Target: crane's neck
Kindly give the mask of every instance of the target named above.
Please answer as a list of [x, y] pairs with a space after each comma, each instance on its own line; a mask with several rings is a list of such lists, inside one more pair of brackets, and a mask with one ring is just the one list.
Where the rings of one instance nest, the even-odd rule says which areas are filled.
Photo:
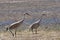
[[25, 15], [24, 15], [21, 20], [20, 20], [15, 23], [23, 23], [23, 22], [25, 19]]
[[43, 17], [42, 15], [39, 19], [39, 20], [40, 25]]
[[25, 16], [24, 14], [23, 20], [25, 20]]

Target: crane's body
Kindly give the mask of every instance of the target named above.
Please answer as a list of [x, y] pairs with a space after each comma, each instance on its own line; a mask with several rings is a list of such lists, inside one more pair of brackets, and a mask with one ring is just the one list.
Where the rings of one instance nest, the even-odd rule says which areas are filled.
[[[10, 26], [5, 29], [8, 31], [10, 31], [13, 36], [14, 36], [15, 33], [16, 36], [16, 31], [18, 27], [21, 27], [19, 26], [23, 23], [24, 19], [13, 23], [10, 25], [8, 25]], [[11, 30], [13, 30], [14, 29], [15, 31], [14, 35], [13, 33]]]
[[39, 18], [39, 20], [30, 25], [30, 29], [28, 30], [31, 30], [33, 33], [33, 29], [35, 29], [35, 33], [37, 34], [37, 29], [40, 25], [42, 19], [45, 14], [41, 14], [43, 15]]
[[[39, 27], [38, 26], [40, 25], [39, 21], [41, 20], [39, 20], [30, 25], [30, 28], [34, 29], [33, 28], [35, 29]], [[36, 26], [37, 26], [37, 27], [36, 28]]]
[[[10, 25], [8, 25], [10, 26], [6, 28], [6, 32], [7, 31], [9, 30], [12, 35], [14, 36], [14, 34], [16, 35], [16, 31], [19, 26], [20, 28], [20, 26], [23, 22], [25, 19], [25, 14], [30, 15], [27, 13], [25, 13], [23, 19], [13, 23]], [[15, 33], [14, 33], [10, 30], [13, 30], [14, 28], [15, 32]]]
[[20, 20], [20, 21], [15, 22], [10, 25], [8, 25], [10, 26], [6, 28], [10, 30], [17, 28], [22, 24], [24, 20]]
[[39, 18], [39, 20], [30, 25], [30, 29], [28, 30], [31, 30], [33, 33], [33, 29], [35, 29], [35, 33], [37, 33], [37, 29], [40, 25], [41, 20]]

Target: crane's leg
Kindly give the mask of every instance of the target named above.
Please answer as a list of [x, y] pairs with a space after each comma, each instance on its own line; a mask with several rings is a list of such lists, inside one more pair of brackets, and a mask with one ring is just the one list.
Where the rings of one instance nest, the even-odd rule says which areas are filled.
[[15, 36], [16, 38], [16, 33], [17, 29], [15, 29]]
[[35, 34], [37, 34], [37, 29], [35, 29]]
[[30, 28], [29, 31], [32, 31], [33, 35], [34, 33], [33, 32], [33, 28]]
[[16, 34], [16, 29], [15, 31], [15, 36]]
[[34, 35], [34, 30], [32, 28], [32, 32]]
[[14, 37], [14, 35], [12, 31], [10, 30], [9, 30], [13, 37]]

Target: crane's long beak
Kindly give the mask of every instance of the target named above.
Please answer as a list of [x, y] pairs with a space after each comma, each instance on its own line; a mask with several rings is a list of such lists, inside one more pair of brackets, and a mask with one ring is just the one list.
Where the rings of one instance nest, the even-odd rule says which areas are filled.
[[31, 16], [29, 13], [25, 13], [26, 15]]

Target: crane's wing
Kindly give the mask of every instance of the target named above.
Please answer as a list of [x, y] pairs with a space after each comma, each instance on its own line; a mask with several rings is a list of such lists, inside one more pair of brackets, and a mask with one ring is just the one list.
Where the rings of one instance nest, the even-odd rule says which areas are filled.
[[11, 26], [21, 22], [25, 20], [21, 20], [16, 22], [15, 22], [10, 25]]

